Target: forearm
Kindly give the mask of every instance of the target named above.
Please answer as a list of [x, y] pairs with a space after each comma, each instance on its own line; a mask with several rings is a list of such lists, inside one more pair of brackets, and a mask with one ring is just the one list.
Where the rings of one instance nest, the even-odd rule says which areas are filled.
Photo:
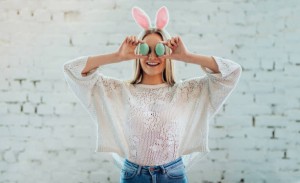
[[122, 60], [119, 56], [117, 52], [113, 52], [113, 53], [98, 55], [93, 56], [89, 56], [85, 67], [82, 71], [81, 73], [83, 74], [87, 73], [92, 70], [99, 67], [99, 66], [107, 64], [116, 63], [122, 61]]
[[185, 58], [184, 61], [188, 63], [198, 64], [199, 65], [207, 68], [211, 70], [215, 73], [220, 73], [218, 66], [216, 62], [212, 56], [201, 55], [199, 54], [188, 53]]

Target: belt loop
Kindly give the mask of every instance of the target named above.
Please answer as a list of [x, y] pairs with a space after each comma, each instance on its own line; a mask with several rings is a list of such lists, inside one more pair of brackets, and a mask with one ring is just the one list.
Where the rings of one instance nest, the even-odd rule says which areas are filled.
[[137, 174], [139, 175], [141, 171], [141, 167], [143, 166], [139, 165], [138, 164], [138, 169]]
[[161, 168], [164, 175], [166, 172], [166, 171], [163, 165], [160, 165]]

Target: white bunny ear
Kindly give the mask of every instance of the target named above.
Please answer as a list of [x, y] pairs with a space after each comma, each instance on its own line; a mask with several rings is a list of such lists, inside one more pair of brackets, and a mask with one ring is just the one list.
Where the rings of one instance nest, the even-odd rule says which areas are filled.
[[157, 28], [162, 29], [166, 27], [169, 21], [169, 15], [168, 10], [166, 6], [162, 6], [157, 12], [155, 18], [156, 29]]
[[132, 8], [132, 15], [136, 23], [144, 29], [149, 29], [151, 24], [149, 16], [140, 8], [135, 6], [135, 7]]

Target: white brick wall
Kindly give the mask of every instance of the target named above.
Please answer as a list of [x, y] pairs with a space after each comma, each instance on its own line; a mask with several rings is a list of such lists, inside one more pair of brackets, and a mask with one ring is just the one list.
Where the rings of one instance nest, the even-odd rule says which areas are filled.
[[[157, 9], [163, 5], [169, 7], [170, 19], [167, 29], [172, 35], [181, 35], [190, 52], [227, 57], [241, 64], [243, 68], [243, 73], [238, 86], [211, 124], [210, 131], [210, 147], [212, 151], [193, 172], [188, 173], [190, 182], [217, 183], [245, 182], [250, 183], [293, 183], [300, 182], [300, 162], [299, 158], [300, 146], [300, 62], [299, 58], [300, 27], [299, 20], [300, 4], [298, 0], [278, 1], [267, 0], [263, 1], [255, 0], [209, 1], [211, 0], [192, 1], [91, 1], [69, 0], [56, 1], [2, 0], [0, 4], [0, 67], [1, 71], [0, 84], [0, 183], [27, 183], [31, 182], [48, 183], [95, 183], [118, 182], [119, 173], [107, 156], [100, 158], [98, 153], [93, 152], [96, 140], [91, 119], [68, 88], [62, 72], [62, 64], [69, 59], [84, 55], [99, 54], [116, 51], [126, 35], [137, 35], [140, 31], [131, 16], [131, 7], [137, 5], [144, 9], [154, 21], [154, 16]], [[128, 79], [132, 77], [132, 61], [104, 66], [106, 75]], [[201, 67], [176, 61], [176, 75], [178, 79], [202, 75]]]

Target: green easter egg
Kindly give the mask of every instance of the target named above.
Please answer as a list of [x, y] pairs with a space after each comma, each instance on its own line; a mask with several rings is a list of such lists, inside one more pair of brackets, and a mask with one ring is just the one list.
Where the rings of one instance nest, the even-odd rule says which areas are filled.
[[139, 52], [139, 53], [143, 55], [147, 55], [149, 51], [149, 47], [146, 43], [142, 43], [141, 45], [140, 43]]
[[156, 54], [159, 56], [164, 55], [165, 52], [165, 48], [163, 44], [162, 43], [158, 43], [155, 48]]

